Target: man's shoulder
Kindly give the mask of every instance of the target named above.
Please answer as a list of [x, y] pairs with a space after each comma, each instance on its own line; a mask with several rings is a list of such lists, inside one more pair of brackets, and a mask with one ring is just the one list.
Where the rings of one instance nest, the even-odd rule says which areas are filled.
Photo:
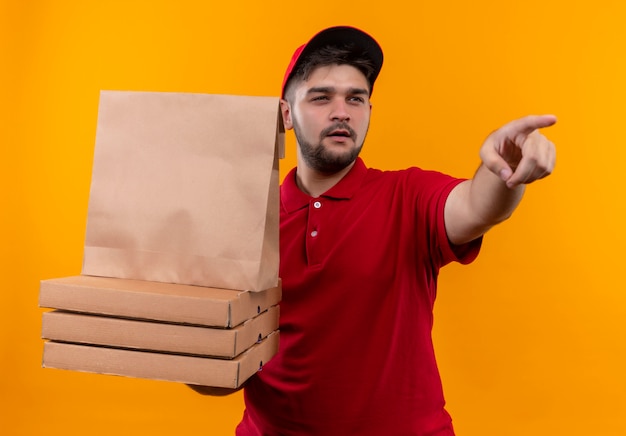
[[368, 168], [367, 173], [361, 186], [363, 192], [370, 196], [377, 194], [394, 198], [402, 198], [406, 200], [413, 201], [419, 198], [434, 198], [438, 196], [449, 192], [450, 188], [457, 184], [463, 180], [435, 170], [427, 170], [416, 166], [399, 169], [384, 170], [376, 168]]
[[407, 180], [419, 180], [424, 181], [435, 180], [443, 178], [452, 178], [452, 177], [443, 173], [438, 171], [425, 169], [415, 166], [398, 169], [383, 169], [367, 167], [367, 179], [374, 181], [387, 181], [389, 182]]

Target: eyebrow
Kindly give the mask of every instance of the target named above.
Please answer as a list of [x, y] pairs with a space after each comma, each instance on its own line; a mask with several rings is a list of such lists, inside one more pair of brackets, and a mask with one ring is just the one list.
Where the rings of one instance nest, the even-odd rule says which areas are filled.
[[[331, 87], [326, 87], [322, 86], [320, 87], [312, 87], [307, 90], [307, 94], [318, 93], [335, 93], [337, 88]], [[369, 90], [362, 88], [348, 88], [348, 94], [353, 95], [369, 95]]]

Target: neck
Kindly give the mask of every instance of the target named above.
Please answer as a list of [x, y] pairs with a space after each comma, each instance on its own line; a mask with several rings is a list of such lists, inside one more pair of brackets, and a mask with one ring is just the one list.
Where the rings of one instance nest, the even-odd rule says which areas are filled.
[[318, 197], [336, 185], [350, 170], [353, 166], [354, 162], [338, 172], [330, 174], [324, 174], [312, 169], [300, 160], [297, 165], [296, 176], [296, 183], [300, 190], [313, 197]]

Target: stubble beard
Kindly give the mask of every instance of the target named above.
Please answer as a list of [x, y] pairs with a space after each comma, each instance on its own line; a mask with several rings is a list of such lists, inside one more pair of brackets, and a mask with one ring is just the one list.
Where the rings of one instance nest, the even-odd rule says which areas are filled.
[[353, 163], [359, 155], [363, 145], [362, 141], [360, 145], [342, 153], [334, 153], [330, 151], [323, 145], [322, 141], [326, 138], [328, 134], [334, 130], [341, 129], [349, 131], [351, 139], [357, 144], [357, 136], [355, 131], [349, 126], [343, 123], [338, 123], [328, 128], [321, 132], [319, 142], [315, 145], [311, 142], [307, 141], [301, 134], [300, 128], [297, 122], [293, 119], [293, 125], [294, 131], [301, 153], [301, 155], [307, 165], [312, 169], [323, 174], [334, 174], [344, 169]]

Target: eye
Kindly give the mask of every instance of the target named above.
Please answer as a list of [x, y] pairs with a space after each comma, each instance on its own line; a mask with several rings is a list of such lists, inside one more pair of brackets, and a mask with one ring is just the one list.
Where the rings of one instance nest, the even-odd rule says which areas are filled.
[[325, 95], [318, 95], [311, 98], [311, 101], [325, 101], [329, 100], [329, 97]]
[[363, 97], [357, 96], [351, 96], [353, 97], [349, 97], [348, 100], [349, 102], [358, 103], [365, 103], [365, 99]]

